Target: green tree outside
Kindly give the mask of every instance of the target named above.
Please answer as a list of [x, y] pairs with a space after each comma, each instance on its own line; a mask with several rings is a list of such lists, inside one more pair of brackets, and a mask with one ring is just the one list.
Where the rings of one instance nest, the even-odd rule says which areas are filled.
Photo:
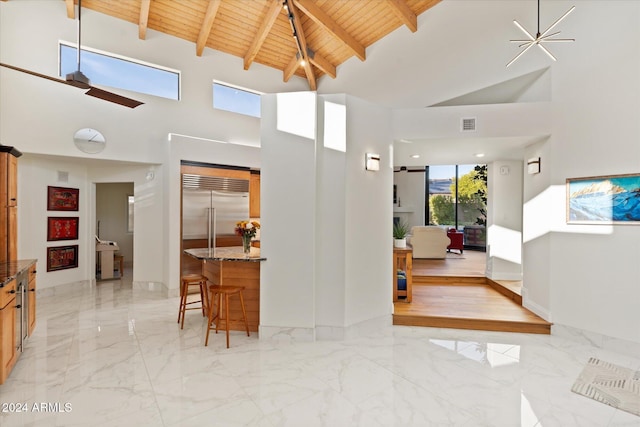
[[[460, 226], [480, 224], [484, 225], [486, 221], [486, 171], [485, 166], [476, 166], [476, 168], [468, 173], [460, 177], [458, 181], [458, 221]], [[439, 225], [455, 225], [455, 215], [454, 208], [456, 205], [454, 196], [448, 195], [442, 195], [440, 194], [429, 197], [429, 210], [430, 214], [429, 223]], [[455, 181], [450, 188], [451, 194], [455, 194]]]

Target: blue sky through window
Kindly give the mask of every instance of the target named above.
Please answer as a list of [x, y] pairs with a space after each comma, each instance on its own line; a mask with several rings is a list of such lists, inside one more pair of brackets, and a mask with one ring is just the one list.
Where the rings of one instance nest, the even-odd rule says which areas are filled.
[[260, 102], [261, 104], [260, 94], [246, 90], [241, 89], [220, 83], [214, 81], [213, 88], [213, 107], [219, 109], [260, 118], [261, 113]]
[[[81, 71], [89, 78], [92, 85], [106, 86], [177, 100], [180, 96], [180, 73], [127, 59], [120, 58], [87, 50], [82, 47], [81, 56]], [[63, 77], [77, 70], [77, 52], [75, 47], [60, 43], [60, 76]]]

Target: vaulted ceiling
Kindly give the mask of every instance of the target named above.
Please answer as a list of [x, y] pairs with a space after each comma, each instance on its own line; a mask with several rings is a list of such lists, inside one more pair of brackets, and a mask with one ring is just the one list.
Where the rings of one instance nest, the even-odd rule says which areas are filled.
[[[200, 56], [209, 48], [243, 58], [245, 71], [255, 62], [281, 70], [286, 83], [294, 74], [306, 78], [311, 90], [316, 90], [318, 78], [327, 75], [336, 79], [338, 66], [353, 56], [365, 61], [367, 47], [404, 25], [414, 32], [418, 30], [417, 17], [442, 0], [179, 0], [81, 0], [82, 7], [137, 24], [139, 28], [138, 37], [145, 40], [150, 29], [194, 42], [194, 54]], [[75, 19], [78, 0], [66, 0], [68, 18]]]

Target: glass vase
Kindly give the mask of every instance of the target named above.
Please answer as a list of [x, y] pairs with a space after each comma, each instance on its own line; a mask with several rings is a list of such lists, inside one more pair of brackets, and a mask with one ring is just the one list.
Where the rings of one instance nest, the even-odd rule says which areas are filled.
[[242, 235], [243, 252], [245, 256], [248, 256], [250, 254], [251, 244], [251, 236], [245, 235], [243, 237]]

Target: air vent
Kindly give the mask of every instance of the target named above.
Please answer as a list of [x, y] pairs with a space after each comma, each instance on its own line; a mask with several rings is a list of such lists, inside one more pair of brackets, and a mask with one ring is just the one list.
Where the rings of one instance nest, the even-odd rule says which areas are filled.
[[202, 190], [235, 193], [247, 193], [249, 190], [249, 180], [224, 177], [208, 176], [204, 176], [192, 174], [182, 174], [182, 185], [184, 190]]
[[462, 118], [461, 121], [461, 131], [463, 132], [476, 131], [476, 118]]
[[57, 171], [57, 181], [60, 182], [68, 182], [69, 176], [69, 175], [68, 171]]

